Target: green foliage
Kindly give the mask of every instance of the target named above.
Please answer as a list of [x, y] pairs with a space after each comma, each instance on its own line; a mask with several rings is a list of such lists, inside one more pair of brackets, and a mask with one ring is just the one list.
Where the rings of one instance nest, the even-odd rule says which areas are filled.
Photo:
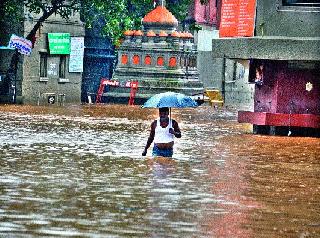
[[17, 25], [21, 24], [23, 19], [23, 15], [21, 9], [23, 9], [23, 3], [19, 2], [19, 0], [14, 1], [10, 0], [0, 0], [0, 45], [6, 45], [8, 41], [11, 34], [11, 32], [9, 32], [9, 26], [12, 25]]
[[[83, 15], [86, 20], [86, 27], [92, 27], [94, 22], [98, 19], [104, 19], [105, 24], [103, 28], [103, 34], [111, 39], [115, 45], [119, 44], [125, 30], [132, 29], [141, 29], [141, 20], [147, 13], [153, 9], [153, 0], [119, 0], [115, 1], [109, 0], [110, 1], [96, 0], [83, 0], [83, 10], [82, 8]], [[167, 0], [167, 7], [175, 16], [179, 21], [183, 21], [187, 16], [189, 7], [193, 0]]]
[[179, 22], [183, 21], [188, 15], [188, 12], [190, 4], [193, 3], [193, 0], [173, 0], [169, 1], [167, 0], [167, 6], [168, 10], [172, 12], [172, 14], [176, 17]]
[[23, 20], [22, 12], [21, 10], [23, 6], [23, 4], [17, 0], [3, 0], [1, 1], [0, 2], [0, 23], [5, 22], [14, 22]]
[[[123, 35], [123, 32], [128, 29], [139, 29], [141, 25], [141, 19], [147, 11], [152, 10], [152, 0], [135, 0], [127, 1], [129, 0], [106, 1], [93, 0], [84, 1], [83, 8], [83, 16], [86, 21], [86, 26], [91, 28], [94, 24], [93, 23], [102, 19], [105, 24], [102, 30], [103, 34], [111, 39], [115, 45], [119, 44], [119, 41]], [[90, 1], [91, 5], [88, 4]]]
[[1, 1], [0, 2], [0, 10], [1, 16], [0, 21], [4, 21], [3, 22], [11, 19], [17, 19], [19, 18], [21, 14], [19, 14], [21, 8], [21, 4], [19, 0], [3, 0]]
[[[66, 20], [76, 12], [80, 12], [87, 27], [93, 27], [95, 22], [103, 20], [104, 26], [102, 30], [104, 35], [112, 40], [114, 44], [118, 44], [125, 30], [130, 29], [141, 29], [141, 20], [146, 14], [148, 12], [153, 9], [153, 0], [24, 0], [24, 3], [30, 13], [38, 14], [41, 16], [33, 29], [28, 36], [31, 38], [35, 33], [40, 24], [53, 14], [59, 15]], [[180, 21], [184, 20], [187, 17], [189, 6], [194, 0], [167, 0], [167, 7], [176, 17]], [[22, 0], [0, 0], [0, 15], [2, 12], [3, 20], [7, 19], [18, 18], [22, 11], [17, 7]]]
[[199, 25], [195, 23], [192, 23], [189, 28], [191, 31], [194, 31], [199, 32], [197, 31], [202, 30], [202, 27]]

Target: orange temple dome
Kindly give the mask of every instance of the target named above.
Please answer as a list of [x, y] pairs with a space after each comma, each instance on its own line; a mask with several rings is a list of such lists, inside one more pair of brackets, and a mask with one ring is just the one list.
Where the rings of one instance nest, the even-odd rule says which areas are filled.
[[141, 30], [138, 30], [134, 31], [134, 36], [143, 36], [143, 32]]
[[180, 32], [180, 37], [183, 38], [187, 38], [187, 36], [185, 32]]
[[189, 32], [181, 32], [180, 35], [180, 37], [185, 38], [193, 38], [193, 35]]
[[180, 37], [180, 33], [176, 31], [173, 31], [171, 34], [172, 37]]
[[193, 37], [192, 33], [189, 32], [188, 31], [186, 36], [190, 38], [194, 38]]
[[176, 26], [178, 25], [178, 21], [172, 13], [165, 7], [161, 6], [157, 6], [157, 7], [148, 13], [143, 19], [143, 23], [152, 24], [152, 23], [159, 24], [171, 25]]
[[157, 35], [151, 30], [149, 31], [148, 31], [146, 35], [149, 37], [153, 37]]
[[133, 31], [129, 30], [126, 30], [124, 33], [125, 36], [132, 36], [133, 35]]
[[167, 37], [168, 35], [165, 31], [161, 30], [163, 31], [160, 31], [159, 36], [162, 37]]

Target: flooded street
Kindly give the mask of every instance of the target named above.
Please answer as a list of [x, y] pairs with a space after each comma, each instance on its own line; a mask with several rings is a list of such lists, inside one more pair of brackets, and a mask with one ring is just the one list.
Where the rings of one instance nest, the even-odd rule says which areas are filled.
[[141, 156], [149, 134], [150, 124], [158, 115], [157, 109], [144, 109], [122, 105], [50, 107], [5, 106], [1, 105], [0, 113], [0, 237], [124, 237], [198, 237], [320, 237], [320, 138], [262, 136], [250, 134], [248, 125], [236, 123], [236, 111], [219, 110], [205, 106], [194, 109], [173, 109], [172, 117], [178, 121], [182, 132], [182, 139], [176, 139], [173, 160], [152, 160], [150, 147], [146, 157]]

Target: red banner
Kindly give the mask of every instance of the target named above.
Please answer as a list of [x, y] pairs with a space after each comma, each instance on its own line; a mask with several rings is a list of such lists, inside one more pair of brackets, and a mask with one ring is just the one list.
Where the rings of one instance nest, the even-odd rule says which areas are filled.
[[111, 80], [105, 79], [107, 80], [105, 80], [101, 83], [105, 85], [115, 86], [119, 86], [120, 85], [119, 81]]
[[252, 37], [254, 34], [255, 16], [256, 4], [256, 0], [222, 0], [221, 14], [221, 18], [219, 32], [219, 37]]

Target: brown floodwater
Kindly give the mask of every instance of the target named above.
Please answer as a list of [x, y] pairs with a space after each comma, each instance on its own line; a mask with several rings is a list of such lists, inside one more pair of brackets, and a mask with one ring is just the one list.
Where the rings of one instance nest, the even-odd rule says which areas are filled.
[[151, 159], [151, 147], [146, 157], [141, 156], [152, 120], [157, 117], [157, 110], [121, 105], [84, 105], [57, 107], [2, 106], [0, 108], [0, 237], [91, 237], [95, 238], [108, 237], [236, 237], [298, 237], [320, 237], [320, 138], [265, 136], [251, 134], [249, 125], [236, 123], [236, 111], [203, 106], [193, 109], [173, 109], [172, 116], [178, 121], [182, 131], [182, 138], [176, 140], [173, 160]]

